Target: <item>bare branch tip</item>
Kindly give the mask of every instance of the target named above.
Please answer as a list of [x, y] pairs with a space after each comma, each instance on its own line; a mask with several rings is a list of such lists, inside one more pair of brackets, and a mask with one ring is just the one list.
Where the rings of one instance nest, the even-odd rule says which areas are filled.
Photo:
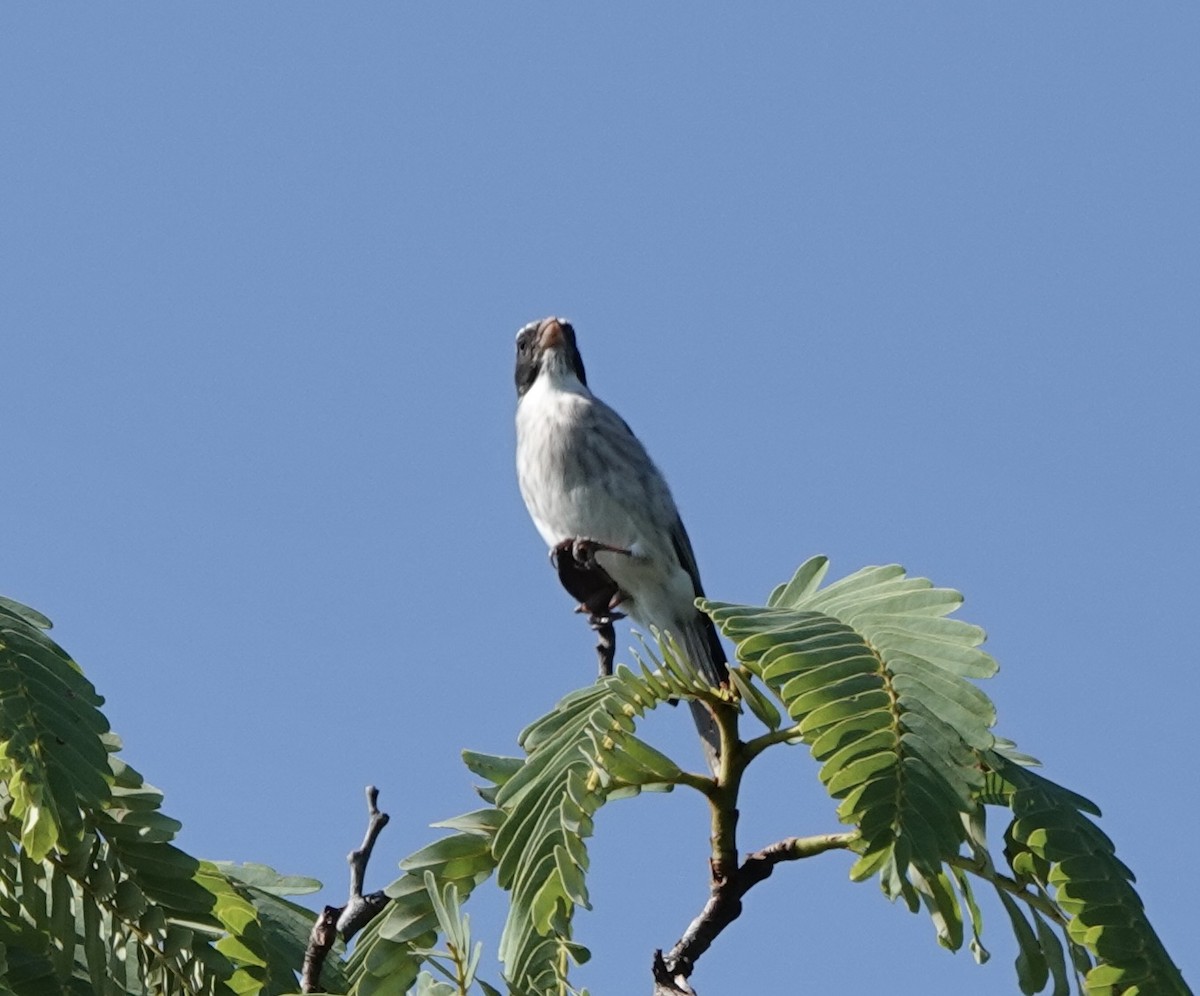
[[326, 906], [314, 924], [304, 958], [301, 976], [301, 991], [305, 993], [319, 991], [321, 970], [338, 933], [347, 942], [386, 907], [388, 900], [383, 891], [364, 896], [362, 891], [367, 865], [377, 838], [391, 818], [377, 808], [378, 789], [370, 784], [366, 789], [369, 820], [362, 845], [347, 855], [347, 861], [350, 866], [350, 885], [347, 903], [340, 907]]

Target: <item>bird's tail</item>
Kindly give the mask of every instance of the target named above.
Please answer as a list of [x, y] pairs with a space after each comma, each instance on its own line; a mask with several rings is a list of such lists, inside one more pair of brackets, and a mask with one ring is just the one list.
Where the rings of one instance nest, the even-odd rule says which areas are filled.
[[720, 731], [709, 707], [706, 703], [696, 700], [690, 700], [689, 704], [695, 724], [699, 733], [705, 758], [712, 773], [716, 775], [719, 770], [720, 754]]
[[[716, 687], [728, 680], [727, 659], [712, 619], [697, 611], [693, 619], [682, 627], [678, 639], [691, 663], [710, 684]], [[719, 729], [708, 703], [691, 699], [689, 703], [709, 767], [715, 775], [718, 770], [720, 755], [720, 738]]]

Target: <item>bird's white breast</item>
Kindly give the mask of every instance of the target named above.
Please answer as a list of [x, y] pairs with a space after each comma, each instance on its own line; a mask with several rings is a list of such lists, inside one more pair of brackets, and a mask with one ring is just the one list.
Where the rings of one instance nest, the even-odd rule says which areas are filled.
[[596, 559], [629, 598], [624, 608], [644, 625], [673, 626], [675, 617], [691, 611], [692, 583], [670, 545], [669, 530], [676, 514], [665, 485], [646, 457], [641, 472], [622, 464], [619, 453], [601, 437], [606, 428], [624, 440], [630, 438], [624, 423], [571, 377], [565, 384], [540, 376], [520, 400], [516, 413], [518, 479], [528, 511], [544, 541], [553, 548], [566, 539], [588, 539], [631, 551], [632, 556], [600, 551]]
[[545, 542], [552, 547], [565, 539], [577, 537], [578, 517], [573, 511], [573, 503], [564, 486], [567, 462], [570, 458], [571, 436], [576, 419], [572, 411], [586, 399], [574, 391], [565, 391], [551, 384], [547, 377], [539, 377], [520, 400], [516, 413], [518, 478], [522, 496], [535, 525]]

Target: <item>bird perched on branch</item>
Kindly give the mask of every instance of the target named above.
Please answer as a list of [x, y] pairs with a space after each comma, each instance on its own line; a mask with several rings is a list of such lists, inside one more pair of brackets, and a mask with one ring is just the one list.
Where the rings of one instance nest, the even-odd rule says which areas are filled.
[[[727, 659], [712, 621], [695, 607], [694, 600], [704, 593], [691, 543], [665, 479], [622, 417], [590, 391], [573, 327], [563, 319], [552, 317], [522, 327], [516, 339], [517, 435], [517, 469], [521, 493], [535, 525], [557, 559], [562, 583], [594, 617], [620, 618], [618, 608], [643, 626], [670, 632], [704, 678], [716, 687], [728, 678]], [[691, 706], [711, 763], [715, 762], [719, 740], [713, 717], [703, 703], [692, 701]]]

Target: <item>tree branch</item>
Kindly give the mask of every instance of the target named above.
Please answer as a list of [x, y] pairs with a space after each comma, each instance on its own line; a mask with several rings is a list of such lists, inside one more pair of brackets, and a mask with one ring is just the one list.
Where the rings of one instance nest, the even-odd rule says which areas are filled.
[[739, 867], [724, 873], [716, 859], [712, 863], [712, 883], [710, 897], [700, 915], [696, 917], [670, 952], [664, 956], [661, 950], [655, 952], [653, 967], [654, 996], [695, 996], [688, 982], [697, 961], [712, 944], [720, 933], [742, 913], [742, 897], [755, 885], [769, 877], [778, 863], [810, 857], [834, 849], [846, 849], [857, 837], [857, 832], [851, 832], [785, 839], [748, 855]]
[[320, 975], [329, 952], [338, 935], [346, 942], [380, 913], [387, 903], [387, 896], [381, 891], [363, 895], [362, 888], [366, 871], [376, 840], [391, 817], [377, 808], [378, 788], [368, 785], [366, 792], [369, 819], [362, 845], [347, 856], [350, 869], [350, 885], [348, 901], [343, 907], [326, 906], [314, 924], [304, 958], [301, 976], [301, 992], [308, 993], [320, 991]]

